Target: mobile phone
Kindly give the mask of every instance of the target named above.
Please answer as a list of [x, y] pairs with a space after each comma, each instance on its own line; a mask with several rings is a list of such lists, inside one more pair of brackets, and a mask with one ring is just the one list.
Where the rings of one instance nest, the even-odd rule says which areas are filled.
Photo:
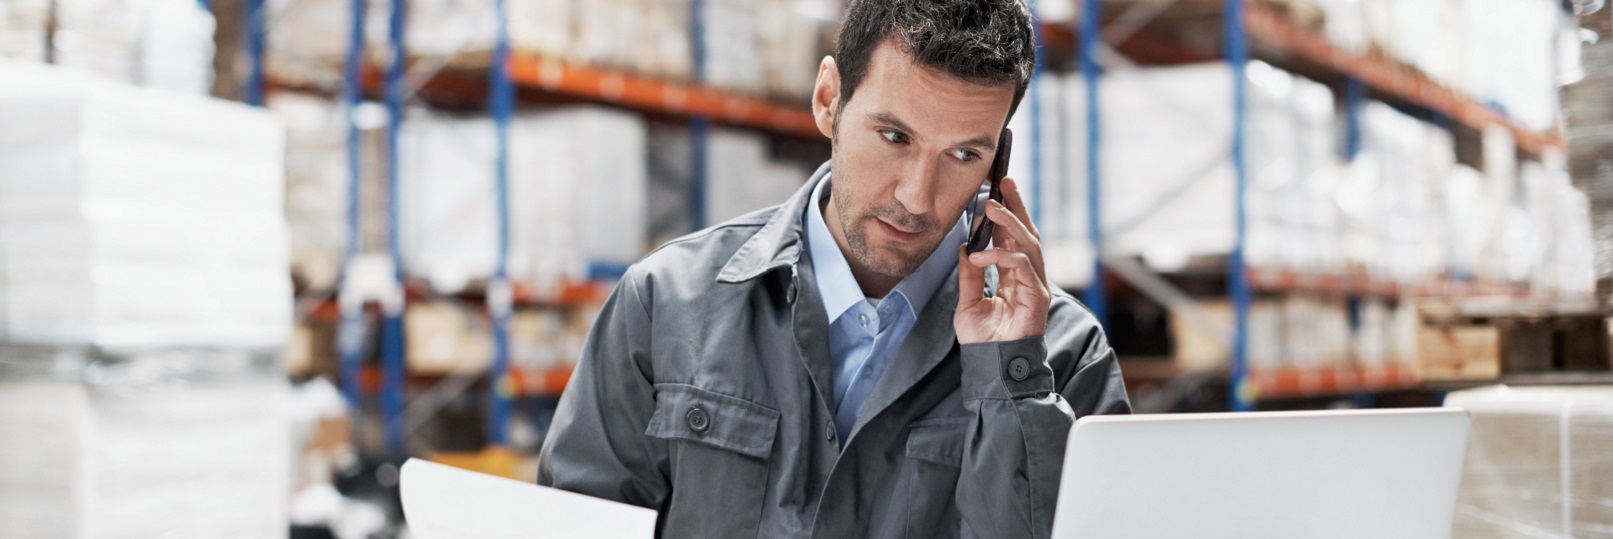
[[[998, 143], [994, 158], [986, 179], [990, 183], [988, 200], [1002, 201], [1001, 181], [1007, 174], [1013, 138], [1012, 131], [1005, 127], [1002, 132]], [[985, 216], [986, 208], [983, 203], [973, 217], [974, 223], [968, 239], [967, 253], [974, 253], [982, 251], [990, 244], [994, 229], [994, 223]]]

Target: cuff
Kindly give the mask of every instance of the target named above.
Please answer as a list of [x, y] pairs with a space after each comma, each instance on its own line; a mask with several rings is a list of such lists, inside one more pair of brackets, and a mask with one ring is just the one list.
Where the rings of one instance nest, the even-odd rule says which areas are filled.
[[990, 399], [1008, 399], [1044, 395], [1054, 390], [1053, 372], [1046, 362], [1047, 352], [1044, 336], [1037, 336], [1013, 341], [978, 343], [961, 346], [963, 399], [967, 400]]

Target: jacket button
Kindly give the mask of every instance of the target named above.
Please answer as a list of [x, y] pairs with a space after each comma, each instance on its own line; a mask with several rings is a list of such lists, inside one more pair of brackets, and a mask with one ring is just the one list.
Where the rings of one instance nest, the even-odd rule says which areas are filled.
[[826, 440], [831, 442], [835, 441], [837, 435], [836, 431], [836, 427], [832, 419], [826, 423], [825, 428], [826, 429], [825, 438]]
[[1009, 376], [1015, 381], [1023, 381], [1029, 376], [1031, 368], [1029, 361], [1023, 357], [1015, 357], [1009, 362], [1008, 369]]
[[710, 418], [708, 413], [701, 407], [695, 406], [686, 413], [686, 424], [692, 431], [698, 434], [703, 434], [709, 430], [710, 424]]

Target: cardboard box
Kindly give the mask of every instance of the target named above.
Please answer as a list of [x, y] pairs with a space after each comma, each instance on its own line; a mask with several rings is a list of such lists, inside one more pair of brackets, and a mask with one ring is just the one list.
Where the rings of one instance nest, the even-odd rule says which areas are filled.
[[1452, 323], [1425, 323], [1419, 331], [1417, 367], [1418, 379], [1426, 381], [1451, 380], [1485, 380], [1496, 379], [1501, 373], [1501, 339], [1499, 329], [1491, 325], [1464, 325]]

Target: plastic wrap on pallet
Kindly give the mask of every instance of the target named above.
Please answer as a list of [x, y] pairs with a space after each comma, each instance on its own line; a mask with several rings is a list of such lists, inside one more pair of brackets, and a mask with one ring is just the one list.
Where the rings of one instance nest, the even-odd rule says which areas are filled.
[[53, 24], [54, 63], [87, 70], [120, 82], [204, 95], [211, 89], [212, 73], [214, 18], [194, 0], [16, 0], [0, 5], [0, 57], [41, 62], [46, 59], [47, 29]]
[[1524, 537], [1557, 538], [1610, 536], [1613, 511], [1613, 453], [1606, 450], [1613, 441], [1613, 386], [1518, 387], [1497, 386], [1450, 393], [1444, 405], [1468, 409], [1473, 421], [1451, 536], [1476, 539]]
[[276, 347], [289, 334], [291, 287], [286, 275], [286, 231], [283, 215], [283, 127], [271, 114], [242, 105], [179, 93], [133, 87], [53, 66], [0, 63], [0, 133], [0, 210], [1, 303], [8, 312], [0, 339], [28, 343], [157, 346]]
[[214, 380], [169, 379], [161, 383], [139, 384], [30, 379], [0, 379], [0, 458], [0, 536], [19, 539], [70, 537], [90, 538], [153, 537], [195, 538], [232, 537], [284, 537], [287, 527], [287, 498], [290, 476], [290, 439], [285, 407], [285, 381], [273, 375]]
[[[587, 279], [588, 263], [626, 264], [637, 259], [646, 249], [646, 128], [643, 118], [635, 113], [601, 107], [581, 106], [536, 113], [519, 113], [510, 124], [510, 276], [545, 291], [561, 281]], [[412, 111], [402, 139], [399, 233], [407, 273], [427, 279], [435, 289], [451, 293], [492, 275], [497, 256], [497, 203], [494, 182], [495, 131], [490, 117], [433, 114], [423, 110]]]

